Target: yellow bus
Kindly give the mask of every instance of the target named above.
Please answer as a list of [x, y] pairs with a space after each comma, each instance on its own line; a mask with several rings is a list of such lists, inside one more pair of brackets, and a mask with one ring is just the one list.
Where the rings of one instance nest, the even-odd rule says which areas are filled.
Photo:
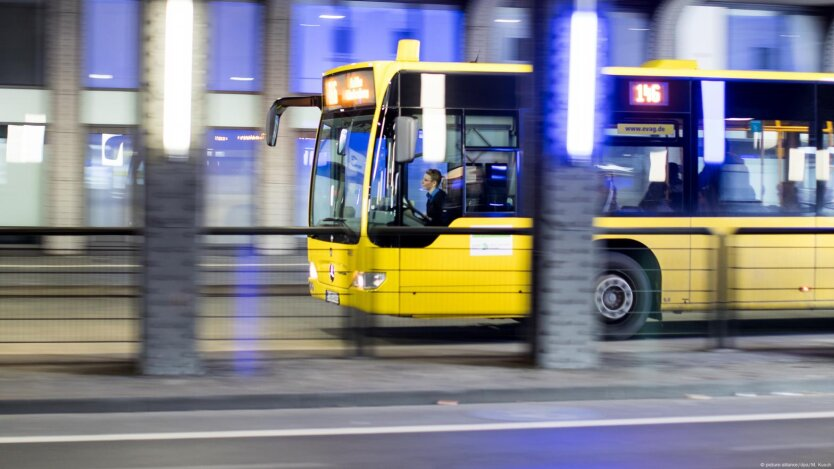
[[[698, 233], [701, 228], [730, 235], [740, 228], [797, 228], [790, 234], [737, 235], [727, 238], [732, 254], [728, 299], [731, 309], [804, 309], [834, 307], [834, 239], [807, 229], [834, 226], [832, 197], [827, 184], [830, 177], [830, 147], [834, 146], [834, 74], [699, 70], [693, 61], [656, 61], [640, 67], [604, 68], [608, 120], [602, 125], [604, 145], [594, 154], [601, 207], [594, 224], [601, 230], [594, 240], [606, 257], [593, 287], [593, 305], [607, 338], [626, 338], [636, 334], [650, 317], [659, 319], [662, 312], [703, 311], [716, 301], [716, 238]], [[525, 180], [521, 165], [519, 89], [531, 67], [509, 64], [419, 62], [417, 41], [402, 41], [396, 60], [346, 65], [324, 73], [322, 95], [278, 99], [268, 112], [267, 142], [274, 145], [282, 112], [290, 106], [318, 106], [322, 110], [310, 187], [309, 226], [344, 227], [342, 234], [308, 236], [310, 293], [316, 298], [375, 314], [414, 317], [522, 318], [530, 312], [532, 241], [528, 235], [441, 234], [390, 236], [381, 226], [423, 226], [529, 228], [533, 222], [520, 197]], [[429, 169], [440, 170], [445, 200], [442, 216], [427, 217], [423, 178]], [[647, 229], [668, 229], [666, 234], [645, 234]]]

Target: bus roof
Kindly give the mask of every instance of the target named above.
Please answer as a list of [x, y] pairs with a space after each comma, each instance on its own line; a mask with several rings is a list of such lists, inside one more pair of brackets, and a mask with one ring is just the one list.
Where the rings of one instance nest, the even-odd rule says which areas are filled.
[[[602, 71], [604, 75], [621, 76], [635, 76], [713, 79], [744, 80], [797, 81], [814, 82], [834, 82], [834, 73], [742, 70], [706, 70], [695, 68], [680, 68], [673, 66], [641, 66], [639, 67], [604, 67]], [[532, 73], [532, 66], [525, 64], [460, 62], [421, 62], [399, 61], [371, 61], [350, 64], [331, 69], [322, 75], [326, 76], [347, 71], [371, 68], [377, 70], [386, 70], [392, 73], [405, 70], [409, 71], [482, 73], [486, 72], [505, 73]], [[661, 61], [663, 65], [668, 65], [668, 61]]]
[[603, 73], [607, 75], [624, 76], [671, 77], [711, 79], [748, 80], [795, 81], [818, 82], [834, 82], [834, 73], [771, 71], [761, 70], [757, 71], [745, 70], [705, 70], [697, 68], [697, 62], [690, 60], [658, 60], [649, 62], [639, 67], [603, 67]]
[[352, 70], [372, 68], [377, 69], [385, 69], [392, 68], [398, 71], [404, 70], [415, 71], [450, 72], [466, 72], [481, 73], [486, 72], [509, 73], [527, 73], [532, 72], [532, 66], [524, 64], [487, 63], [465, 62], [423, 62], [401, 61], [370, 61], [350, 64], [331, 69], [323, 74], [325, 76]]

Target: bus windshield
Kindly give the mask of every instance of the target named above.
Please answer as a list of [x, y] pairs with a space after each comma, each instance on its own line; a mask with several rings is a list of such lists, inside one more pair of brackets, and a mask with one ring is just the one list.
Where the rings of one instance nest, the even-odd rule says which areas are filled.
[[319, 129], [312, 183], [310, 221], [311, 226], [344, 226], [352, 232], [342, 242], [357, 243], [360, 226], [363, 178], [372, 120], [372, 110], [367, 110], [360, 113], [329, 113], [324, 115]]

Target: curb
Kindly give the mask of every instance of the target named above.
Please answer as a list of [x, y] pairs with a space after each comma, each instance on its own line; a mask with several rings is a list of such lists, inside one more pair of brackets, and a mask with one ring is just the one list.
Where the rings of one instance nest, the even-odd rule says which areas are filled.
[[803, 394], [834, 393], [834, 381], [821, 379], [808, 381], [726, 382], [648, 387], [629, 386], [469, 390], [377, 391], [309, 394], [303, 393], [271, 394], [249, 394], [191, 397], [87, 398], [0, 400], [0, 415], [68, 413], [111, 413], [278, 409], [326, 408], [331, 407], [366, 407], [412, 405], [444, 405], [525, 402], [650, 399], [667, 399], [728, 397], [740, 394], [767, 395], [775, 393], [790, 393]]

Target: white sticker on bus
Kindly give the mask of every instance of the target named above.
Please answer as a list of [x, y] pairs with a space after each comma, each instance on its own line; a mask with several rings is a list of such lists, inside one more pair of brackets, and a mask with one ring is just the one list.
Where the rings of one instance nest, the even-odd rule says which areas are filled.
[[[470, 235], [470, 256], [507, 256], [512, 255], [513, 247], [513, 239], [512, 235]], [[512, 226], [503, 225], [501, 226], [482, 226], [485, 228], [512, 228]]]

